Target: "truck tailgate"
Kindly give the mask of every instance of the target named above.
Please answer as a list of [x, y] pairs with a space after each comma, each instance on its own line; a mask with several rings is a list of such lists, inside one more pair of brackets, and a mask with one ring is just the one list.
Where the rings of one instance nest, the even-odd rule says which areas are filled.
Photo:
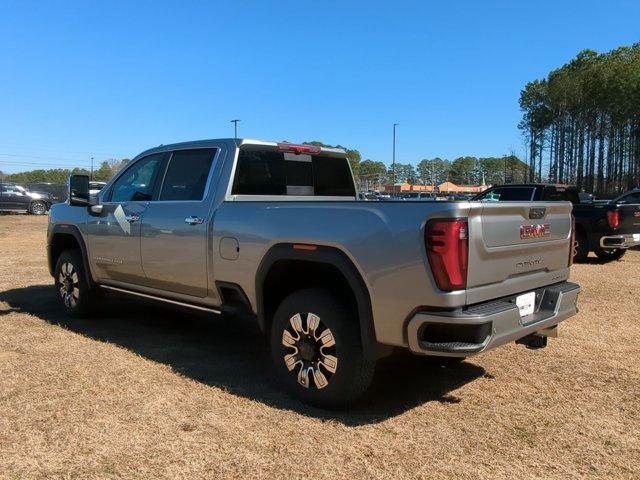
[[485, 202], [479, 203], [473, 202], [469, 215], [469, 261], [467, 283], [467, 303], [471, 304], [516, 293], [568, 279], [571, 229], [571, 215], [572, 205], [568, 202]]
[[622, 234], [636, 234], [640, 233], [640, 204], [619, 204], [616, 209], [619, 210], [619, 227], [617, 228], [615, 233]]

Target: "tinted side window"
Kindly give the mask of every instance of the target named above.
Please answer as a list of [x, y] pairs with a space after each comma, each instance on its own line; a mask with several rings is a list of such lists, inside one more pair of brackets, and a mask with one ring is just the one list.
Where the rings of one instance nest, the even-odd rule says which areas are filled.
[[632, 193], [620, 199], [622, 201], [627, 204], [640, 204], [640, 193]]
[[202, 200], [204, 196], [204, 192], [216, 149], [196, 149], [192, 150], [182, 150], [173, 152], [163, 182], [159, 200], [171, 200], [175, 201], [186, 200]]
[[116, 202], [139, 201], [147, 201], [152, 200], [154, 187], [162, 161], [163, 154], [161, 153], [147, 156], [137, 162], [125, 171], [123, 175], [116, 180], [112, 190], [111, 201]]
[[532, 198], [533, 188], [529, 187], [500, 187], [487, 192], [479, 199], [483, 201], [530, 201]]

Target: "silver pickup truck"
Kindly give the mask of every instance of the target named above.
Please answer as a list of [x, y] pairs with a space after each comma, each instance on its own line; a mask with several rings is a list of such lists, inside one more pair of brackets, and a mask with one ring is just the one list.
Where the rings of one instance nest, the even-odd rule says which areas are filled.
[[112, 290], [217, 314], [251, 316], [269, 337], [275, 372], [286, 388], [303, 401], [323, 407], [340, 407], [362, 396], [371, 382], [376, 360], [402, 347], [414, 353], [461, 359], [515, 340], [531, 347], [545, 346], [547, 337], [555, 336], [557, 323], [575, 314], [579, 286], [569, 282], [573, 240], [570, 202], [359, 202], [345, 151], [285, 143], [227, 139], [164, 145], [141, 153], [94, 197], [89, 194], [88, 177], [71, 176], [68, 202], [52, 206], [48, 231], [48, 262], [62, 306], [70, 315], [87, 316], [98, 299], [97, 291]]

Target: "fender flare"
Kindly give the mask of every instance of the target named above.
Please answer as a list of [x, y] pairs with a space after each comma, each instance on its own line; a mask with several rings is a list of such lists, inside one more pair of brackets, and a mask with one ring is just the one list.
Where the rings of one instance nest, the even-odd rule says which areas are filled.
[[263, 258], [257, 270], [255, 283], [256, 301], [256, 309], [259, 327], [265, 334], [269, 327], [265, 316], [263, 287], [265, 279], [271, 268], [276, 262], [284, 260], [303, 261], [330, 265], [338, 269], [347, 281], [352, 290], [357, 303], [358, 313], [364, 356], [375, 357], [377, 344], [375, 334], [372, 309], [369, 291], [361, 275], [353, 263], [345, 253], [338, 248], [316, 245], [316, 250], [304, 250], [294, 249], [292, 243], [276, 244], [269, 249]]
[[95, 286], [88, 259], [88, 251], [83, 237], [80, 231], [76, 225], [68, 224], [55, 224], [52, 229], [49, 236], [47, 250], [48, 248], [48, 263], [50, 273], [53, 277], [55, 269], [55, 262], [52, 254], [54, 240], [56, 235], [69, 235], [73, 236], [80, 248], [83, 261], [84, 271], [88, 273], [88, 281], [91, 286]]

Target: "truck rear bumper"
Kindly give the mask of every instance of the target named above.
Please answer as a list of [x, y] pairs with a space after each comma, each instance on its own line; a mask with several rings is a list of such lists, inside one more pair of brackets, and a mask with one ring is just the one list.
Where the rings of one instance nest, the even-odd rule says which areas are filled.
[[519, 339], [533, 333], [554, 327], [559, 323], [577, 313], [577, 298], [580, 291], [579, 285], [567, 281], [534, 290], [536, 294], [534, 314], [522, 317], [515, 302], [516, 295], [493, 301], [472, 306], [463, 310], [439, 312], [418, 312], [407, 323], [407, 337], [410, 350], [418, 354], [459, 357], [467, 357]]
[[605, 248], [621, 248], [625, 249], [640, 245], [640, 233], [636, 234], [627, 234], [621, 235], [605, 236], [601, 237], [600, 242], [600, 247]]

